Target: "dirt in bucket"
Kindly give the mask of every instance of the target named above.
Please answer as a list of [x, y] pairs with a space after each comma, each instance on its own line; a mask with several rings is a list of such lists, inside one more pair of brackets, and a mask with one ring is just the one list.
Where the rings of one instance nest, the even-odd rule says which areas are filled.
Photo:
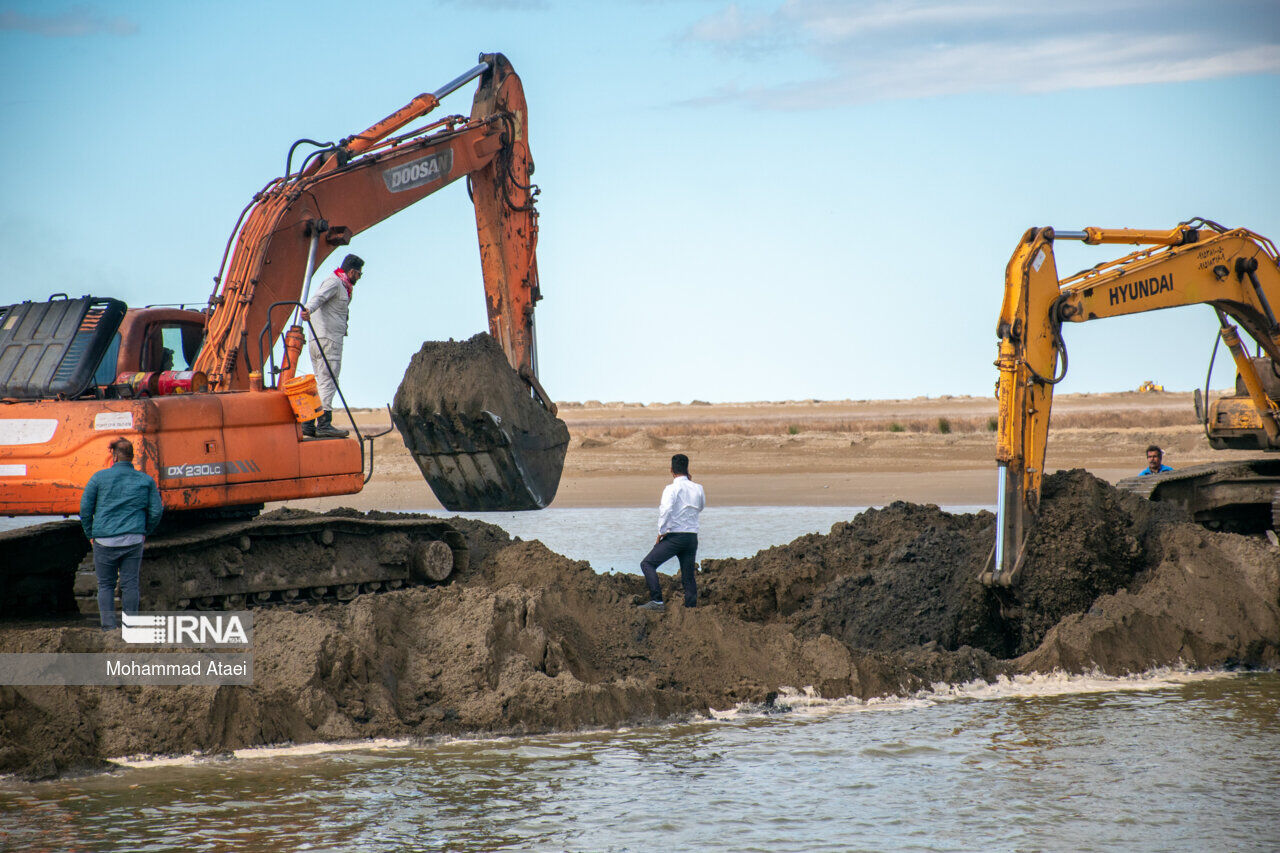
[[464, 341], [428, 341], [413, 357], [393, 400], [392, 419], [439, 500], [450, 510], [536, 509], [548, 505], [556, 494], [569, 441], [568, 427], [530, 394], [530, 387], [509, 364], [500, 345], [485, 332]]

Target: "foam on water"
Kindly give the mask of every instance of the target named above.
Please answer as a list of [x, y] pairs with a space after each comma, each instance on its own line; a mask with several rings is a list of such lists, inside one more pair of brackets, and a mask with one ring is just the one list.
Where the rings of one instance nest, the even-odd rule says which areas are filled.
[[[1077, 675], [1060, 672], [1000, 677], [994, 682], [975, 681], [956, 685], [940, 683], [910, 696], [877, 697], [865, 700], [856, 697], [822, 698], [813, 687], [781, 689], [772, 705], [745, 702], [725, 710], [713, 710], [702, 721], [729, 723], [766, 716], [784, 715], [791, 718], [819, 718], [848, 713], [916, 709], [958, 700], [995, 701], [1022, 698], [1157, 690], [1190, 683], [1237, 677], [1235, 673], [1220, 671], [1195, 671], [1183, 668], [1157, 668], [1139, 675], [1111, 676], [1099, 672]], [[377, 752], [410, 748], [416, 743], [429, 743], [436, 746], [459, 741], [473, 746], [500, 745], [524, 738], [444, 736], [423, 741], [406, 738], [384, 738], [245, 748], [212, 755], [151, 756], [137, 755], [111, 759], [113, 763], [132, 769], [191, 766], [242, 760], [304, 757], [347, 752]], [[625, 733], [633, 730], [633, 726], [551, 733], [546, 736], [589, 734], [595, 732]]]
[[299, 745], [254, 747], [239, 749], [213, 755], [201, 754], [172, 755], [166, 756], [138, 755], [109, 759], [114, 763], [132, 769], [184, 766], [222, 762], [238, 759], [284, 758], [359, 751], [374, 751], [403, 748], [412, 744], [409, 739], [376, 738], [354, 741], [320, 742]]
[[864, 700], [854, 697], [832, 699], [822, 698], [812, 686], [801, 689], [783, 687], [771, 707], [749, 702], [721, 711], [712, 710], [713, 719], [728, 720], [748, 716], [783, 713], [802, 716], [824, 716], [838, 713], [912, 708], [959, 700], [1000, 700], [1022, 698], [1157, 690], [1189, 683], [1235, 677], [1235, 673], [1220, 671], [1195, 671], [1183, 668], [1160, 667], [1138, 675], [1112, 676], [1097, 671], [1087, 674], [1071, 674], [1060, 671], [1012, 676], [1000, 676], [993, 682], [977, 680], [961, 684], [938, 683], [909, 697], [881, 697]]

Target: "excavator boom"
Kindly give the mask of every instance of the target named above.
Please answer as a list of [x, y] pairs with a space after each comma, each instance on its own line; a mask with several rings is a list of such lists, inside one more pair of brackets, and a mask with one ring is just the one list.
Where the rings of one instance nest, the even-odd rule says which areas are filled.
[[[569, 436], [554, 418], [555, 407], [538, 381], [534, 308], [541, 296], [536, 259], [538, 230], [533, 165], [528, 143], [529, 115], [521, 81], [503, 54], [481, 54], [479, 63], [435, 92], [422, 95], [365, 130], [321, 151], [259, 193], [237, 230], [228, 273], [219, 293], [210, 300], [208, 336], [196, 364], [214, 390], [248, 388], [251, 372], [267, 373], [261, 341], [272, 346], [284, 327], [273, 322], [272, 307], [302, 299], [318, 262], [360, 232], [462, 177], [468, 181], [476, 219], [489, 329], [525, 389], [550, 416], [510, 410], [483, 412], [468, 409], [472, 390], [460, 387], [425, 409], [396, 413], [394, 423], [438, 499], [452, 510], [522, 510], [546, 507], [556, 492]], [[470, 117], [449, 116], [415, 130], [400, 132], [435, 108], [443, 97], [479, 77]], [[300, 326], [288, 333], [282, 379], [292, 379], [304, 334]], [[544, 430], [514, 428], [537, 420]]]
[[[1280, 307], [1280, 259], [1271, 241], [1247, 229], [1227, 229], [1206, 220], [1192, 220], [1167, 231], [1089, 228], [1076, 232], [1033, 227], [1023, 235], [1006, 269], [1005, 292], [998, 323], [997, 538], [983, 578], [985, 582], [1010, 586], [1020, 574], [1023, 544], [1038, 509], [1054, 388], [1066, 375], [1067, 359], [1062, 327], [1065, 322], [1081, 322], [1199, 303], [1213, 307], [1219, 320], [1221, 337], [1234, 358], [1242, 393], [1219, 400], [1212, 414], [1206, 412], [1207, 430], [1214, 446], [1251, 446], [1263, 450], [1280, 450], [1280, 381], [1271, 366], [1280, 362], [1280, 330], [1273, 307]], [[1053, 249], [1056, 240], [1074, 239], [1089, 244], [1129, 243], [1145, 246], [1129, 254], [1059, 280]], [[1250, 359], [1235, 324], [1245, 328], [1267, 357]], [[1234, 505], [1221, 496], [1221, 483], [1239, 478], [1218, 479], [1218, 507]]]
[[[540, 297], [536, 265], [537, 215], [528, 140], [528, 112], [520, 80], [503, 54], [483, 54], [479, 64], [434, 93], [420, 95], [403, 108], [365, 130], [310, 156], [299, 169], [273, 181], [254, 197], [232, 237], [230, 264], [215, 277], [220, 289], [210, 298], [206, 340], [193, 368], [207, 375], [211, 391], [248, 389], [250, 372], [263, 370], [257, 343], [261, 329], [270, 328], [268, 347], [284, 332], [284, 324], [273, 324], [272, 305], [300, 300], [314, 271], [327, 256], [356, 235], [462, 177], [469, 179], [475, 208], [490, 329], [513, 367], [528, 379], [535, 378], [534, 304]], [[443, 97], [478, 76], [479, 82], [470, 117], [449, 116], [410, 132], [392, 135], [431, 111]]]

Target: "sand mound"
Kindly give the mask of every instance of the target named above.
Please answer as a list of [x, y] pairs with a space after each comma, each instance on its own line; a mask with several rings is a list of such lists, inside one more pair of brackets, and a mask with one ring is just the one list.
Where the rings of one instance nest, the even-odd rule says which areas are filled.
[[1265, 541], [1227, 534], [1212, 534], [1191, 523], [1159, 528], [1159, 555], [1152, 553], [1128, 587], [1098, 598], [1087, 610], [1069, 614], [1048, 631], [1037, 647], [1014, 662], [1021, 671], [1083, 671], [1096, 667], [1113, 674], [1139, 671], [1155, 666], [1182, 663], [1197, 667], [1280, 667], [1280, 556]]
[[[98, 767], [103, 757], [135, 754], [226, 750], [256, 744], [389, 736], [424, 736], [481, 732], [528, 732], [610, 725], [691, 714], [763, 697], [787, 683], [816, 684], [832, 695], [860, 692], [851, 653], [832, 638], [799, 639], [783, 627], [762, 629], [710, 608], [654, 614], [634, 607], [644, 585], [638, 576], [598, 575], [586, 564], [556, 555], [537, 542], [515, 542], [491, 554], [467, 575], [445, 586], [363, 596], [344, 606], [262, 610], [255, 617], [255, 684], [251, 687], [0, 688], [0, 771], [39, 776]], [[0, 631], [2, 651], [112, 651], [122, 645], [90, 628], [44, 628]]]
[[[102, 758], [138, 753], [217, 751], [259, 744], [389, 736], [539, 732], [667, 719], [769, 698], [778, 688], [811, 686], [827, 697], [905, 694], [933, 685], [1031, 671], [1100, 669], [1115, 674], [1180, 663], [1195, 667], [1280, 665], [1280, 555], [1262, 541], [1207, 531], [1076, 470], [1047, 478], [1041, 519], [1033, 533], [1025, 583], [1014, 591], [990, 591], [975, 580], [993, 538], [992, 515], [950, 515], [934, 507], [897, 503], [744, 560], [705, 560], [700, 608], [684, 609], [673, 577], [662, 579], [669, 610], [660, 615], [634, 607], [646, 597], [640, 576], [600, 574], [535, 542], [514, 541], [492, 524], [454, 520], [471, 545], [471, 567], [444, 585], [360, 597], [349, 604], [259, 610], [255, 617], [255, 685], [248, 687], [0, 688], [0, 771], [42, 776], [102, 766]], [[119, 651], [121, 643], [87, 627], [0, 628], [0, 651]]]
[[623, 449], [657, 450], [667, 447], [667, 442], [660, 438], [644, 430], [640, 430], [632, 434], [613, 442], [613, 447]]
[[1280, 553], [1261, 541], [1210, 532], [1189, 522], [1176, 508], [1124, 494], [1082, 470], [1046, 477], [1040, 517], [1028, 540], [1025, 574], [1015, 590], [987, 590], [975, 579], [994, 541], [994, 515], [951, 515], [934, 507], [897, 503], [834, 526], [829, 534], [806, 536], [746, 560], [704, 560], [707, 598], [747, 620], [788, 625], [800, 636], [830, 635], [852, 648], [896, 652], [927, 644], [951, 651], [971, 646], [1012, 664], [1019, 671], [1096, 668], [1119, 674], [1177, 662], [1200, 667], [1273, 666], [1280, 661]]

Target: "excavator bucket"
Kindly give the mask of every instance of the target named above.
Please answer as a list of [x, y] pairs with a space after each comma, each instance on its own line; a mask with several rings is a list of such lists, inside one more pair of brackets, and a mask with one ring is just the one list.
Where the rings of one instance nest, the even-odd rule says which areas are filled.
[[391, 418], [437, 499], [450, 511], [509, 511], [541, 509], [549, 505], [557, 492], [569, 438], [567, 427], [530, 394], [530, 388], [508, 362], [497, 342], [487, 334], [480, 334], [465, 342], [426, 342], [413, 358], [394, 399]]

